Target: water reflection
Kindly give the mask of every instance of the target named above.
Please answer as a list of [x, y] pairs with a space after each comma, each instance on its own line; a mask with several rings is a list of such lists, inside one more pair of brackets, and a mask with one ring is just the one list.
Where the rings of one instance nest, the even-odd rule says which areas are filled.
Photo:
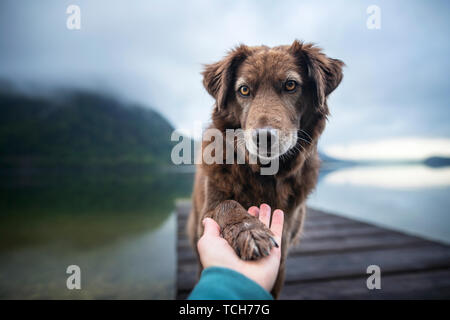
[[[175, 199], [189, 196], [192, 183], [192, 174], [164, 173], [140, 168], [139, 170], [117, 170], [102, 172], [64, 173], [3, 174], [0, 195], [0, 298], [19, 298], [23, 299], [40, 298], [49, 299], [53, 298], [140, 299], [173, 298], [175, 263], [175, 218], [172, 213]], [[66, 267], [72, 264], [80, 265], [82, 274], [82, 290], [66, 290]]]
[[309, 205], [350, 217], [435, 240], [450, 243], [450, 213], [448, 209], [450, 205], [450, 167], [433, 168], [422, 165], [398, 165], [396, 166], [360, 166], [344, 168], [323, 173], [316, 189], [308, 201]]
[[326, 183], [339, 185], [346, 184], [353, 185], [370, 186], [382, 188], [403, 189], [411, 189], [437, 187], [444, 187], [450, 185], [450, 167], [438, 168], [434, 168], [423, 165], [406, 165], [404, 166], [361, 167], [355, 167], [339, 170], [331, 173], [324, 177]]

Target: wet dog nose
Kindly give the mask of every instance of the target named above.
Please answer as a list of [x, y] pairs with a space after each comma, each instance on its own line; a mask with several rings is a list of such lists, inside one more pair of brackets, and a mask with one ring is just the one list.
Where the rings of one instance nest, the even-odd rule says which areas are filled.
[[270, 155], [270, 154], [272, 147], [275, 147], [278, 143], [278, 130], [271, 127], [263, 127], [265, 128], [254, 129], [252, 133], [252, 138], [255, 145], [258, 149], [258, 150], [265, 151]]

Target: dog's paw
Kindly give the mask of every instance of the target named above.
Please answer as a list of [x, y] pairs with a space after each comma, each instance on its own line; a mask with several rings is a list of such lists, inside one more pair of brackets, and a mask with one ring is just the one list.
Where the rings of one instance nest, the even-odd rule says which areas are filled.
[[270, 254], [271, 249], [275, 246], [278, 247], [277, 243], [272, 232], [260, 221], [256, 218], [252, 217], [248, 217], [244, 221], [228, 226], [223, 230], [222, 235], [230, 244], [234, 249], [240, 258], [244, 260], [257, 260]]

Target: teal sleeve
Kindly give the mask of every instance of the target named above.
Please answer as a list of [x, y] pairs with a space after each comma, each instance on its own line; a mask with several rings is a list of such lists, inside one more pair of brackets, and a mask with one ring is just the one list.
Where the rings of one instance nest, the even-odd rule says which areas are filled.
[[221, 267], [210, 267], [203, 270], [199, 281], [187, 299], [192, 300], [271, 300], [273, 299], [270, 293], [255, 282], [242, 274], [230, 269]]

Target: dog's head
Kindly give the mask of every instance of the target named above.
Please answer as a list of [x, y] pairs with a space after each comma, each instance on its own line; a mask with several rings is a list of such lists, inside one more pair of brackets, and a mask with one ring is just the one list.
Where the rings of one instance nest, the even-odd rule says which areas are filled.
[[298, 41], [294, 41], [293, 45], [270, 48], [265, 46], [253, 47], [242, 45], [232, 50], [223, 60], [205, 67], [203, 83], [207, 91], [217, 100], [213, 114], [213, 120], [220, 121], [224, 128], [240, 128], [244, 129], [245, 144], [249, 152], [262, 158], [271, 159], [281, 156], [296, 146], [298, 139], [311, 139], [312, 134], [308, 132], [308, 123], [316, 116], [326, 117], [329, 113], [326, 101], [327, 97], [341, 82], [343, 62], [326, 56], [316, 47], [311, 44], [304, 44]]

